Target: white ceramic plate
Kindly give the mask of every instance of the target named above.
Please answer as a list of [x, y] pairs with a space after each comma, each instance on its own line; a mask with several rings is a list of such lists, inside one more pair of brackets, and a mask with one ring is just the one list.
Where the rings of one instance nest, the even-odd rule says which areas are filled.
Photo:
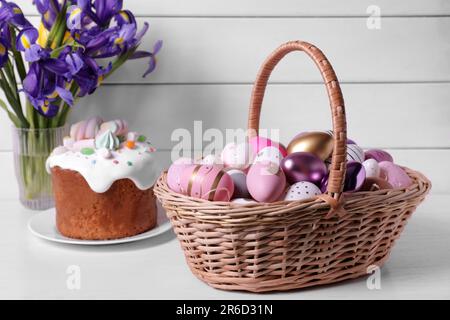
[[157, 236], [171, 229], [171, 225], [165, 214], [165, 213], [161, 206], [158, 204], [157, 226], [149, 231], [130, 237], [111, 240], [84, 240], [69, 238], [60, 234], [55, 225], [55, 211], [54, 209], [34, 215], [28, 222], [28, 228], [32, 234], [38, 237], [49, 241], [68, 244], [85, 245], [108, 245], [132, 242], [146, 239]]

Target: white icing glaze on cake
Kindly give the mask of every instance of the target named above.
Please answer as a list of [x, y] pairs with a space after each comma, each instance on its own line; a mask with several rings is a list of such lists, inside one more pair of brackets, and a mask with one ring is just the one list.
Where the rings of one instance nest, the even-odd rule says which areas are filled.
[[97, 149], [93, 148], [89, 148], [81, 149], [62, 146], [55, 149], [46, 162], [47, 171], [51, 174], [51, 168], [58, 167], [75, 171], [81, 174], [85, 179], [92, 190], [98, 193], [102, 193], [107, 191], [115, 181], [122, 179], [130, 179], [140, 190], [147, 190], [153, 186], [160, 173], [161, 169], [155, 157], [155, 150], [147, 140], [141, 141], [133, 141], [134, 146], [130, 148], [127, 141], [120, 144], [116, 150], [108, 150], [104, 148]]

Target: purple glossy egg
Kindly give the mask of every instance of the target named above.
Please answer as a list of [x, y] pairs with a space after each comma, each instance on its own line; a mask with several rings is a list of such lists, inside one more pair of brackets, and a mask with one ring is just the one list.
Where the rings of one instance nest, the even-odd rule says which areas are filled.
[[365, 160], [372, 159], [376, 160], [378, 162], [386, 161], [393, 162], [393, 157], [387, 152], [383, 150], [379, 149], [370, 149], [365, 152]]
[[313, 154], [308, 152], [297, 152], [290, 154], [282, 160], [281, 167], [285, 173], [286, 177], [290, 184], [293, 184], [297, 182], [304, 181], [312, 182], [318, 186], [321, 184], [322, 180], [327, 173], [327, 169], [325, 164], [320, 158]]
[[329, 173], [327, 173], [323, 178], [320, 184], [320, 189], [322, 193], [325, 193], [327, 191], [328, 183]]
[[351, 161], [347, 163], [346, 175], [345, 177], [344, 188], [344, 192], [352, 192], [360, 190], [364, 183], [366, 176], [365, 168], [364, 167], [360, 162], [355, 161]]

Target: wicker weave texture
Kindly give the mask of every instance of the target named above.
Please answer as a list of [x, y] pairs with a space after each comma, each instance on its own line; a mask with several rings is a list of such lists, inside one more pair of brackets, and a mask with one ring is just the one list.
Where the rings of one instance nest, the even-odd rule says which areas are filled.
[[331, 283], [366, 275], [369, 267], [373, 265], [381, 266], [387, 259], [394, 243], [405, 226], [407, 220], [422, 201], [431, 188], [431, 182], [419, 172], [404, 168], [414, 183], [408, 188], [342, 194], [346, 163], [346, 128], [344, 103], [337, 79], [328, 61], [320, 50], [305, 42], [295, 41], [282, 45], [265, 62], [259, 74], [253, 91], [249, 115], [249, 136], [257, 134], [262, 101], [269, 76], [277, 63], [290, 51], [305, 51], [316, 63], [324, 78], [330, 100], [335, 136], [332, 169], [327, 193], [324, 197], [301, 201], [249, 204], [243, 205], [224, 202], [214, 202], [188, 197], [171, 191], [167, 185], [166, 172], [159, 178], [153, 190], [165, 209], [185, 254], [186, 260], [192, 272], [200, 279], [214, 287], [229, 290], [242, 290], [254, 292], [281, 291]]

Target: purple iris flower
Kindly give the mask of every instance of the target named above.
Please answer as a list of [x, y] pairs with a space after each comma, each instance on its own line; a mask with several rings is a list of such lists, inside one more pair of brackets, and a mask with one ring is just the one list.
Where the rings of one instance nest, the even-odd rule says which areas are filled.
[[95, 0], [94, 4], [96, 16], [98, 17], [98, 21], [100, 26], [105, 27], [109, 27], [111, 19], [115, 16], [122, 10], [123, 2], [122, 0]]
[[2, 39], [0, 39], [0, 68], [2, 68], [7, 61], [8, 59], [8, 44]]
[[19, 28], [27, 27], [31, 26], [30, 22], [26, 19], [22, 11], [19, 6], [12, 2], [8, 2], [4, 0], [0, 0], [1, 5], [0, 10], [0, 22], [6, 22]]
[[[47, 30], [50, 30], [55, 22], [58, 15], [67, 0], [62, 3], [57, 0], [33, 0], [33, 4], [34, 3], [39, 13], [41, 14], [42, 18], [41, 20]], [[72, 0], [72, 3], [76, 3], [76, 0]]]
[[29, 27], [20, 31], [17, 37], [16, 42], [16, 46], [17, 50], [25, 52], [25, 60], [29, 62], [34, 62], [39, 60], [48, 58], [50, 54], [36, 43], [39, 36], [39, 32], [33, 27]]

